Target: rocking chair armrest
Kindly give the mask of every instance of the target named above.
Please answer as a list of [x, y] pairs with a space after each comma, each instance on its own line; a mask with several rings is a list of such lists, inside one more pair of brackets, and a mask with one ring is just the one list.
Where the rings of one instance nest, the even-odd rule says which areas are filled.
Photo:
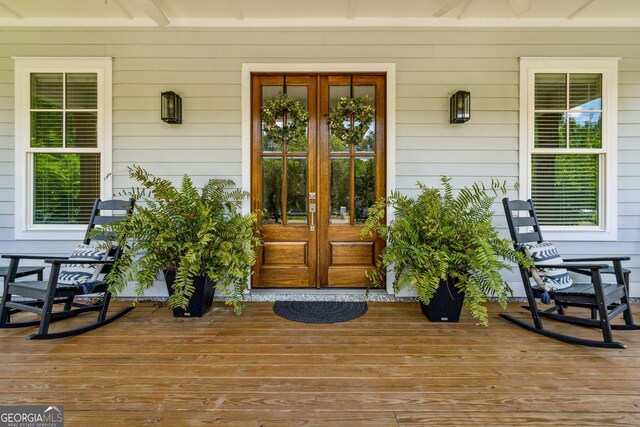
[[57, 265], [72, 264], [90, 264], [95, 265], [93, 264], [106, 265], [112, 265], [116, 262], [113, 260], [80, 260], [76, 259], [70, 260], [66, 258], [62, 259], [48, 258], [44, 260], [45, 263]]
[[629, 261], [631, 257], [625, 256], [609, 256], [605, 257], [601, 257], [579, 258], [570, 258], [564, 259], [564, 261], [569, 262], [587, 262], [610, 261]]
[[67, 260], [69, 257], [59, 257], [48, 255], [36, 255], [16, 254], [2, 254], [2, 258], [10, 259], [14, 259], [21, 260], [19, 259], [41, 260], [45, 261], [48, 260]]
[[598, 269], [598, 270], [602, 269], [606, 269], [610, 267], [609, 265], [605, 264], [594, 264], [576, 263], [567, 262], [559, 264], [535, 264], [534, 267], [541, 269], [559, 269], [563, 268], [568, 269]]

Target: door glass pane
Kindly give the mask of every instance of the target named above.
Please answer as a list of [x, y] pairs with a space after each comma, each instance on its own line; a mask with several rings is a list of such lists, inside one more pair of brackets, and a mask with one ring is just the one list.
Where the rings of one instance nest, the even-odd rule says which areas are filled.
[[[263, 127], [262, 140], [263, 152], [282, 152], [283, 148], [283, 141], [274, 141], [267, 137]], [[265, 105], [267, 100], [278, 97], [282, 94], [283, 88], [282, 86], [262, 86], [262, 106]], [[280, 117], [275, 120], [278, 126], [282, 127], [283, 119], [284, 118]]]
[[[350, 86], [330, 86], [329, 91], [330, 101], [329, 110], [333, 109], [338, 103], [341, 98], [346, 98], [350, 97]], [[350, 148], [348, 144], [338, 138], [331, 131], [330, 140], [330, 152], [349, 152]], [[350, 120], [346, 120], [344, 124], [345, 127], [350, 126]]]
[[566, 98], [567, 89], [566, 74], [556, 73], [537, 73], [535, 76], [535, 110], [565, 110], [567, 105]]
[[330, 224], [350, 224], [350, 219], [351, 215], [350, 208], [351, 204], [350, 185], [350, 158], [331, 158], [330, 199]]
[[31, 76], [31, 109], [62, 109], [63, 102], [63, 77], [62, 73], [33, 73]]
[[282, 158], [268, 158], [264, 157], [262, 164], [262, 207], [263, 211], [262, 224], [282, 224]]
[[307, 158], [287, 158], [287, 224], [307, 224]]
[[[288, 96], [298, 101], [305, 111], [308, 111], [308, 96], [307, 94], [308, 90], [306, 86], [287, 86], [287, 92]], [[307, 123], [307, 130], [303, 136], [295, 140], [287, 141], [287, 152], [306, 152], [307, 150], [308, 120]], [[288, 116], [287, 123], [291, 123], [291, 119]]]
[[95, 153], [87, 154], [66, 154], [34, 153], [33, 175], [34, 179], [34, 215], [33, 220], [34, 224], [78, 224], [87, 223], [95, 200], [100, 195], [100, 154]]
[[374, 158], [355, 158], [355, 192], [354, 196], [355, 210], [355, 223], [360, 224], [364, 223], [367, 217], [369, 209], [375, 202], [375, 186], [374, 167], [375, 163]]
[[[358, 143], [355, 148], [356, 152], [375, 152], [375, 114], [374, 119], [369, 126], [367, 131], [361, 143]], [[356, 98], [361, 97], [367, 97], [369, 101], [368, 104], [375, 108], [375, 86], [371, 85], [364, 86], [354, 86], [354, 95]], [[353, 126], [358, 126], [360, 123], [356, 121]]]

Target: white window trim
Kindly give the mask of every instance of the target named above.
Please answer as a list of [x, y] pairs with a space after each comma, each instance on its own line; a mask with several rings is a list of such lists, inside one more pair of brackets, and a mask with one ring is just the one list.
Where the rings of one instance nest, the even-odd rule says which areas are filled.
[[544, 238], [550, 240], [583, 241], [615, 241], [617, 237], [617, 120], [618, 63], [620, 58], [576, 58], [554, 57], [535, 58], [521, 57], [520, 62], [520, 192], [520, 199], [527, 199], [531, 197], [530, 181], [531, 177], [531, 168], [530, 157], [534, 141], [533, 135], [534, 113], [534, 74], [550, 72], [563, 73], [602, 73], [603, 94], [603, 147], [606, 151], [605, 156], [605, 164], [601, 165], [600, 212], [603, 218], [600, 227], [543, 227]]
[[98, 147], [101, 157], [101, 198], [112, 198], [112, 57], [14, 57], [15, 65], [15, 234], [16, 240], [82, 240], [86, 231], [86, 225], [32, 225], [31, 214], [31, 188], [30, 167], [28, 163], [27, 149], [29, 148], [30, 123], [29, 114], [30, 100], [30, 74], [34, 72], [97, 72], [98, 90]]

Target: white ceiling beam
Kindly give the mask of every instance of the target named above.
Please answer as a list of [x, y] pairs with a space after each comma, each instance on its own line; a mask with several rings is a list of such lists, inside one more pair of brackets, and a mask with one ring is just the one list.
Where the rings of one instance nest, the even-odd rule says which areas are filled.
[[465, 16], [465, 14], [469, 6], [473, 0], [466, 0], [466, 4], [462, 7], [460, 12], [458, 15], [457, 19], [460, 20], [464, 18]]
[[459, 5], [466, 0], [448, 0], [442, 7], [434, 12], [432, 16], [435, 17], [440, 17], [444, 15]]
[[356, 10], [356, 6], [357, 0], [349, 0], [348, 4], [347, 17], [345, 17], [349, 20], [353, 20], [355, 18]]
[[25, 18], [20, 14], [5, 4], [5, 2], [1, 1], [0, 2], [0, 8], [1, 8], [5, 10], [16, 18], [21, 20]]
[[168, 19], [162, 10], [157, 4], [155, 0], [139, 0], [141, 6], [144, 12], [155, 22], [160, 26], [165, 26], [170, 23]]
[[114, 4], [130, 19], [133, 19], [133, 16], [127, 8], [122, 4], [122, 0], [113, 0]]
[[509, 0], [509, 4], [512, 10], [516, 17], [520, 16], [529, 10], [531, 6], [531, 4], [530, 0]]
[[237, 20], [243, 20], [244, 18], [242, 10], [241, 2], [238, 0], [227, 0], [227, 3], [232, 12], [234, 16]]
[[571, 20], [572, 19], [573, 19], [588, 7], [596, 0], [587, 0], [586, 3], [585, 3], [572, 13], [567, 19]]

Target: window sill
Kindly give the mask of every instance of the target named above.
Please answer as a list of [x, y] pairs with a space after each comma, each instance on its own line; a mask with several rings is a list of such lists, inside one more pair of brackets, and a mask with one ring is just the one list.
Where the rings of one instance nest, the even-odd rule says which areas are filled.
[[83, 240], [86, 232], [86, 225], [82, 226], [62, 229], [41, 229], [15, 230], [15, 240], [59, 240], [61, 241], [70, 240], [81, 242]]
[[541, 227], [542, 234], [545, 240], [552, 241], [617, 241], [617, 231], [591, 230], [547, 230], [543, 227]]

